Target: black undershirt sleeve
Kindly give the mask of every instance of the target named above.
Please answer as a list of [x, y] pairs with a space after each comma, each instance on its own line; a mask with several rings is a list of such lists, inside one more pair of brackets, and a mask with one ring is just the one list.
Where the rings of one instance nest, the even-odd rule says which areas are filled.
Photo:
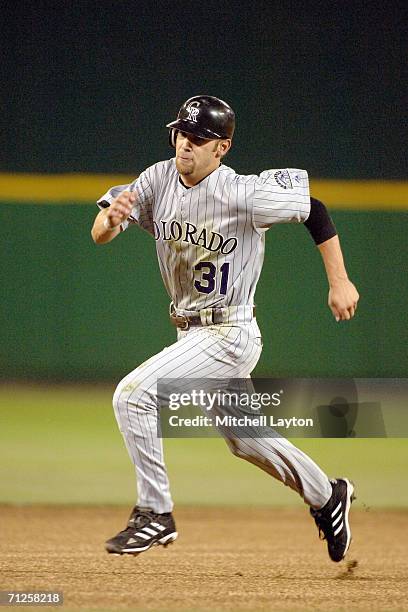
[[337, 233], [335, 226], [324, 204], [320, 201], [312, 197], [310, 198], [311, 204], [311, 210], [308, 219], [304, 223], [312, 237], [316, 245], [318, 245], [335, 236]]

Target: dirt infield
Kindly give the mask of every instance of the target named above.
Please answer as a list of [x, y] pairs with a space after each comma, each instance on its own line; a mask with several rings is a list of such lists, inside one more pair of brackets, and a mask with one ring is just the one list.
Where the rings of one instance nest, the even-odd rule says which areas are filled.
[[[334, 564], [327, 557], [325, 543], [318, 542], [316, 529], [306, 510], [295, 510], [224, 508], [180, 508], [175, 514], [180, 535], [178, 541], [166, 549], [157, 547], [137, 557], [107, 555], [102, 542], [123, 527], [129, 510], [121, 508], [18, 507], [0, 506], [1, 551], [0, 566], [0, 590], [63, 590], [65, 602], [62, 610], [74, 609], [166, 611], [217, 611], [392, 610], [407, 610], [408, 594], [408, 512], [354, 511], [352, 518], [354, 537], [348, 563]], [[357, 561], [357, 567], [351, 570], [352, 561]]]

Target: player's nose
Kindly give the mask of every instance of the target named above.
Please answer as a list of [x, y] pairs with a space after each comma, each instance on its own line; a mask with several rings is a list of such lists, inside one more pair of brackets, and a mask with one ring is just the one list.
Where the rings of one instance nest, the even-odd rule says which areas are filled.
[[192, 146], [192, 143], [191, 143], [187, 134], [183, 135], [181, 143], [181, 148], [185, 150], [191, 150]]

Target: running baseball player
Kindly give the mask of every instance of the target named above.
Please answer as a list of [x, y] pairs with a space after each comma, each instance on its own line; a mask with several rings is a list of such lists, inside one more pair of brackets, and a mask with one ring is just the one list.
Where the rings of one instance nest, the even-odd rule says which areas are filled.
[[[321, 252], [329, 284], [329, 306], [336, 321], [349, 320], [355, 315], [359, 294], [347, 275], [336, 230], [324, 204], [310, 196], [307, 171], [289, 168], [264, 170], [260, 175], [240, 175], [222, 162], [231, 147], [235, 126], [235, 114], [230, 106], [216, 97], [201, 95], [190, 98], [181, 107], [176, 120], [168, 124], [170, 143], [175, 149], [175, 158], [159, 162], [146, 169], [131, 184], [113, 187], [97, 201], [100, 209], [92, 229], [93, 240], [99, 244], [110, 242], [131, 225], [138, 225], [154, 238], [162, 277], [171, 300], [170, 319], [177, 328], [177, 341], [130, 372], [118, 385], [113, 398], [115, 415], [136, 472], [138, 500], [124, 529], [105, 543], [108, 553], [136, 555], [157, 544], [166, 545], [177, 538], [169, 481], [163, 457], [162, 439], [157, 436], [158, 405], [157, 381], [164, 378], [248, 378], [261, 355], [261, 335], [255, 316], [254, 297], [263, 262], [266, 230], [276, 223], [303, 222]], [[329, 556], [334, 561], [342, 561], [350, 545], [349, 511], [353, 496], [353, 484], [345, 478], [330, 480], [311, 458], [283, 437], [255, 439], [227, 439], [228, 446], [234, 454], [256, 465], [298, 493], [309, 507], [321, 534], [327, 540]]]

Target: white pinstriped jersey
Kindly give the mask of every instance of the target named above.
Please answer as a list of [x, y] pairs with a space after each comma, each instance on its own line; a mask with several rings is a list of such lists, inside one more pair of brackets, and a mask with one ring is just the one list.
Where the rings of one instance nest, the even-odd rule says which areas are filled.
[[168, 293], [177, 309], [194, 311], [207, 308], [254, 304], [254, 294], [263, 263], [265, 231], [275, 223], [304, 222], [308, 217], [310, 210], [310, 197], [307, 171], [297, 169], [268, 169], [259, 175], [237, 175], [234, 170], [223, 164], [194, 187], [188, 188], [181, 183], [174, 158], [154, 164], [148, 168], [131, 184], [113, 187], [97, 202], [101, 208], [106, 206], [125, 189], [136, 192], [137, 196], [130, 218], [122, 226], [123, 231], [131, 224], [137, 224], [154, 237], [162, 277]]

